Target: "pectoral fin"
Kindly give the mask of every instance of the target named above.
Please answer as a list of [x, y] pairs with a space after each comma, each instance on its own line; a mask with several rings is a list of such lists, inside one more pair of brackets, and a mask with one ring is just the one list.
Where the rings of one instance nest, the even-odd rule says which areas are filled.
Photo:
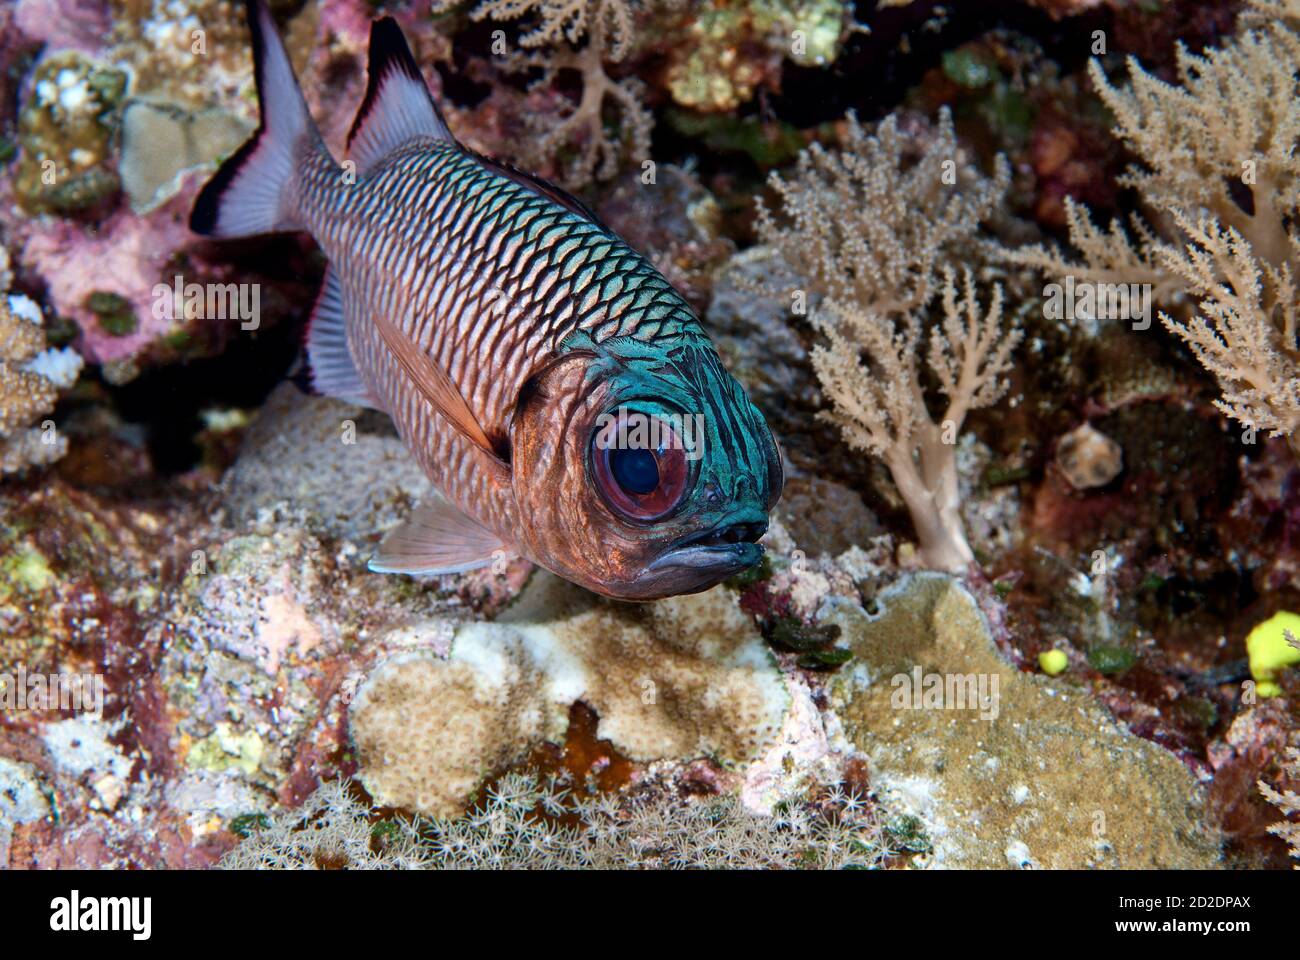
[[375, 321], [389, 350], [437, 411], [465, 436], [488, 453], [497, 458], [497, 452], [460, 392], [443, 367], [424, 352], [414, 341], [387, 318], [376, 315]]
[[416, 509], [406, 520], [387, 535], [368, 567], [372, 572], [429, 575], [463, 572], [489, 565], [500, 551], [506, 550], [505, 544], [493, 533], [436, 494]]

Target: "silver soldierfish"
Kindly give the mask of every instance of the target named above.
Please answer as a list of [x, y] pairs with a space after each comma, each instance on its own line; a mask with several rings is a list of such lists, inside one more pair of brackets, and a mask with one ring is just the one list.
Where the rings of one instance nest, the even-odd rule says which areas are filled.
[[647, 599], [703, 590], [760, 560], [759, 540], [782, 487], [781, 460], [771, 432], [738, 383], [727, 373], [692, 310], [647, 260], [628, 247], [581, 203], [551, 184], [467, 150], [452, 137], [395, 22], [385, 17], [371, 25], [368, 89], [348, 140], [348, 163], [337, 164], [318, 135], [268, 11], [259, 1], [248, 6], [262, 116], [258, 133], [221, 167], [195, 203], [190, 225], [195, 232], [224, 239], [292, 229], [310, 231], [330, 260], [306, 341], [314, 383], [320, 391], [386, 411], [439, 493], [385, 539], [370, 567], [376, 571], [427, 574], [473, 569], [509, 550], [599, 593], [624, 599]]

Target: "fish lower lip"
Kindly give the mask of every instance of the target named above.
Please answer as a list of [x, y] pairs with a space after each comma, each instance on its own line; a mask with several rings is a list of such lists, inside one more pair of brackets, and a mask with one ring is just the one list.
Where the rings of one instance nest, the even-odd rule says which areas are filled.
[[736, 543], [716, 544], [691, 543], [681, 546], [662, 555], [649, 564], [647, 570], [658, 571], [670, 568], [684, 568], [700, 571], [711, 570], [727, 575], [753, 565], [761, 559], [765, 549], [756, 543], [744, 541]]

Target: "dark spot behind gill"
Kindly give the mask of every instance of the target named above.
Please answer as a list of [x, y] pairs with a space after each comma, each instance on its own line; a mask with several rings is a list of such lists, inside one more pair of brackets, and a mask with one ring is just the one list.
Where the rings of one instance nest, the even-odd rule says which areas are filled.
[[494, 455], [506, 465], [510, 465], [512, 461], [512, 451], [510, 439], [504, 432], [493, 431], [488, 436]]
[[517, 417], [534, 401], [547, 399], [541, 387], [540, 374], [534, 374], [524, 381], [518, 392], [515, 404], [515, 416]]

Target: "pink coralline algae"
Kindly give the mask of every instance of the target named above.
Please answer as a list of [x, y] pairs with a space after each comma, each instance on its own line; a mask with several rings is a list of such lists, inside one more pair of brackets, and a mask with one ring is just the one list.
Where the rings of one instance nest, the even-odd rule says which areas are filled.
[[[175, 331], [176, 321], [155, 317], [153, 290], [158, 283], [169, 283], [168, 266], [191, 239], [186, 220], [199, 177], [192, 177], [189, 187], [146, 217], [137, 217], [125, 208], [117, 211], [92, 232], [75, 222], [51, 218], [27, 221], [19, 259], [23, 267], [44, 278], [51, 307], [60, 315], [75, 320], [83, 332], [77, 347], [89, 362], [102, 363], [130, 358], [159, 337]], [[94, 293], [114, 293], [129, 304], [137, 320], [134, 329], [120, 336], [106, 331], [87, 302]]]
[[17, 0], [14, 7], [15, 27], [33, 41], [44, 43], [53, 49], [73, 49], [92, 54], [100, 47], [110, 30], [111, 22], [108, 4], [99, 0]]

